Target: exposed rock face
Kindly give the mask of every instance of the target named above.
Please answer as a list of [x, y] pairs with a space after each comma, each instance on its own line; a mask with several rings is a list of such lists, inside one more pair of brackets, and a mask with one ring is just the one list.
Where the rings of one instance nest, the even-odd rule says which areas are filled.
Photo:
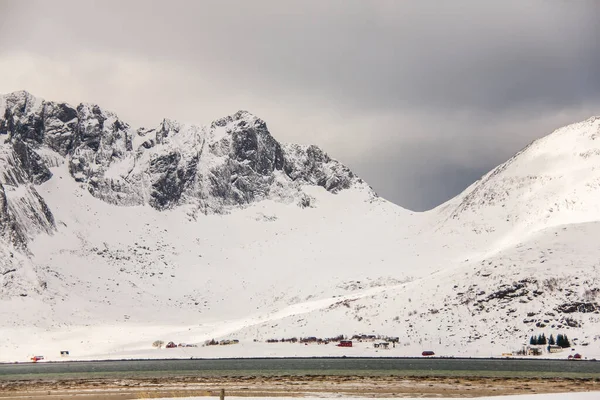
[[95, 105], [84, 104], [74, 107], [67, 104], [40, 100], [25, 92], [15, 92], [0, 98], [0, 138], [3, 142], [3, 158], [0, 162], [1, 183], [14, 186], [43, 183], [52, 177], [46, 155], [50, 153], [66, 162], [71, 176], [93, 195], [107, 202], [123, 206], [147, 204], [159, 210], [168, 209], [181, 204], [194, 204], [203, 213], [226, 212], [232, 207], [242, 206], [268, 198], [295, 203], [302, 207], [313, 206], [315, 202], [301, 189], [306, 185], [318, 185], [333, 193], [355, 186], [364, 189], [370, 197], [376, 196], [368, 186], [348, 169], [315, 146], [280, 145], [271, 135], [264, 121], [245, 111], [222, 118], [205, 127], [188, 126], [166, 119], [155, 129], [133, 129], [114, 114]]
[[51, 233], [54, 228], [54, 217], [43, 199], [32, 184], [40, 184], [50, 179], [52, 175], [40, 156], [21, 140], [16, 139], [4, 143], [0, 142], [0, 236], [4, 237], [8, 242], [23, 249], [28, 238], [40, 232]]
[[55, 227], [54, 217], [43, 199], [32, 186], [27, 186], [17, 189], [13, 187], [0, 185], [0, 246], [3, 241], [19, 249], [25, 249], [28, 238], [42, 231], [47, 233], [51, 233]]
[[8, 204], [3, 186], [0, 182], [0, 236], [6, 233], [10, 223], [8, 215]]
[[157, 157], [150, 162], [149, 173], [153, 176], [152, 187], [149, 204], [158, 209], [164, 209], [173, 207], [179, 202], [186, 186], [191, 182], [194, 177], [197, 166], [198, 158], [194, 157], [187, 163], [182, 161], [182, 157], [179, 153], [174, 151]]
[[[31, 147], [20, 140], [13, 140], [13, 149], [20, 168], [26, 175], [27, 182], [28, 181], [35, 184], [40, 184], [46, 181], [52, 177], [52, 174], [39, 155], [32, 150]], [[18, 184], [15, 181], [14, 184]], [[24, 182], [17, 182], [19, 183], [24, 183]]]
[[363, 183], [361, 179], [357, 177], [345, 166], [333, 160], [317, 146], [307, 146], [289, 145], [285, 147], [286, 160], [285, 169], [288, 176], [295, 180], [309, 184], [321, 186], [331, 192], [336, 193], [341, 190], [349, 188], [356, 182]]

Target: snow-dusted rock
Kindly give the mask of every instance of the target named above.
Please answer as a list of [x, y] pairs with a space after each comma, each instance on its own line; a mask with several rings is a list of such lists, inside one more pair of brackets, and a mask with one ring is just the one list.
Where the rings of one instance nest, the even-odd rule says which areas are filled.
[[28, 239], [40, 233], [51, 233], [54, 228], [54, 218], [44, 200], [36, 190], [33, 184], [40, 184], [50, 179], [52, 175], [40, 156], [35, 153], [29, 146], [20, 140], [16, 140], [12, 143], [0, 143], [0, 235], [13, 245], [24, 248]]
[[113, 204], [125, 206], [147, 204], [162, 210], [189, 203], [195, 204], [203, 213], [224, 212], [233, 206], [244, 206], [257, 201], [274, 198], [295, 203], [306, 197], [302, 190], [302, 185], [319, 185], [334, 193], [354, 186], [366, 186], [352, 172], [316, 147], [287, 146], [285, 151], [269, 132], [265, 122], [245, 110], [215, 121], [207, 127], [187, 126], [165, 119], [156, 130], [133, 129], [114, 114], [95, 105], [82, 104], [77, 107], [38, 99], [26, 92], [16, 92], [3, 97], [0, 124], [0, 135], [6, 135], [6, 139], [36, 176], [34, 183], [40, 183], [49, 178], [49, 172], [34, 150], [49, 148], [67, 159], [71, 176], [96, 197]]

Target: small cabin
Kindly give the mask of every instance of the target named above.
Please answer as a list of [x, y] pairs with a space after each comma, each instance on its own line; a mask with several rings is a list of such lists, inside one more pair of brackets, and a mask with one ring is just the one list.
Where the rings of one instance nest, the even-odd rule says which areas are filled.
[[533, 347], [529, 346], [527, 350], [527, 355], [539, 356], [542, 355], [542, 349], [538, 347]]
[[62, 357], [70, 356], [69, 355], [69, 351], [60, 351], [61, 358]]
[[563, 348], [559, 346], [553, 345], [549, 345], [548, 347], [548, 351], [551, 353], [555, 353], [562, 352], [563, 350]]
[[177, 346], [174, 342], [170, 341], [172, 342], [168, 342], [168, 345], [167, 343], [166, 348], [176, 348]]
[[382, 343], [374, 343], [374, 348], [378, 348], [389, 349], [389, 343], [385, 342], [380, 342]]
[[337, 345], [340, 347], [352, 347], [353, 345], [352, 341], [348, 340], [343, 340]]

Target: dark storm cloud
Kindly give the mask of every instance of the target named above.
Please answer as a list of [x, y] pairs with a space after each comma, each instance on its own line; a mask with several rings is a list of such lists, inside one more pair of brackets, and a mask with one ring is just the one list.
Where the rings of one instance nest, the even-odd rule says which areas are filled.
[[0, 18], [0, 93], [24, 84], [39, 96], [99, 102], [137, 123], [149, 125], [166, 116], [201, 123], [244, 107], [263, 117], [279, 140], [320, 144], [332, 155], [350, 165], [384, 196], [411, 209], [426, 209], [458, 193], [478, 175], [506, 159], [530, 141], [566, 123], [599, 113], [600, 99], [599, 3], [592, 1], [405, 2], [393, 1], [203, 1], [3, 2]]

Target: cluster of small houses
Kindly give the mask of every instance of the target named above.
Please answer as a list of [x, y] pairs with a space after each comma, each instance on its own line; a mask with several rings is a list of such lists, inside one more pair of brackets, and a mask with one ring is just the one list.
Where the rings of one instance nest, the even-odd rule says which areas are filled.
[[168, 344], [164, 347], [168, 348], [187, 347], [197, 347], [197, 345], [193, 344], [188, 344], [182, 343], [176, 344], [172, 341], [171, 341], [167, 343]]
[[[516, 355], [521, 356], [541, 356], [545, 350], [549, 353], [559, 353], [567, 349], [571, 348], [572, 353], [576, 350], [572, 346], [570, 341], [566, 335], [562, 334], [557, 334], [556, 340], [552, 334], [547, 340], [545, 334], [538, 335], [534, 335], [530, 337], [529, 344], [516, 352]], [[583, 359], [582, 355], [578, 353], [568, 355], [567, 359], [572, 360], [579, 360]], [[502, 357], [512, 357], [514, 353], [503, 353]], [[577, 342], [577, 339], [573, 340]]]
[[267, 339], [266, 342], [269, 343], [299, 343], [308, 345], [309, 344], [328, 344], [331, 342], [339, 342], [345, 339], [343, 335], [340, 335], [335, 337], [329, 338], [318, 338], [313, 336], [309, 337], [300, 338], [294, 337], [290, 338], [274, 339]]
[[[543, 353], [543, 346], [534, 346], [530, 345], [518, 351], [517, 350], [516, 355], [524, 356], [541, 356]], [[561, 346], [551, 345], [547, 345], [546, 349], [548, 353], [558, 353], [564, 350]], [[573, 360], [579, 360], [583, 359], [582, 355], [578, 353], [570, 354], [566, 359]], [[511, 352], [512, 353], [502, 353], [502, 357], [511, 357], [515, 355]], [[575, 349], [570, 349], [573, 351]]]
[[[390, 343], [395, 347], [399, 341], [399, 337], [394, 337], [375, 335], [355, 334], [349, 339], [343, 335], [329, 338], [308, 337], [300, 338], [295, 337], [278, 339], [269, 339], [265, 341], [268, 343], [293, 343], [326, 345], [330, 343], [337, 343], [336, 346], [341, 347], [353, 347], [353, 341], [360, 342], [372, 342], [375, 349], [389, 349]], [[544, 346], [529, 345], [516, 352], [516, 355], [529, 356], [538, 356], [542, 355]], [[203, 346], [229, 345], [238, 344], [240, 340], [234, 339], [226, 339], [218, 341], [212, 339], [206, 341]], [[197, 347], [197, 345], [181, 343], [177, 344], [170, 340], [165, 347], [167, 348], [190, 347]], [[547, 345], [546, 350], [550, 353], [555, 353], [562, 352], [564, 348], [557, 345]], [[568, 355], [569, 360], [579, 360], [584, 359], [580, 353]], [[36, 362], [44, 360], [44, 356], [31, 356], [31, 362]], [[426, 357], [435, 355], [434, 351], [423, 351], [422, 356]], [[161, 347], [165, 343], [157, 339], [153, 344], [154, 347]], [[69, 356], [69, 351], [60, 351], [61, 357], [65, 357]], [[515, 354], [511, 353], [502, 353], [502, 357], [511, 357]]]
[[225, 340], [216, 341], [213, 339], [210, 340], [205, 342], [204, 345], [205, 346], [224, 345], [228, 345], [239, 344], [239, 340], [236, 339], [228, 340], [229, 339]]
[[353, 341], [362, 342], [373, 342], [373, 348], [389, 349], [390, 344], [391, 342], [394, 348], [399, 341], [399, 337], [392, 337], [377, 335], [372, 335], [358, 334], [353, 336], [349, 339], [343, 335], [330, 338], [307, 337], [301, 338], [294, 337], [290, 338], [274, 339], [269, 339], [265, 341], [268, 343], [299, 343], [307, 345], [311, 344], [324, 345], [331, 343], [337, 343], [336, 346], [341, 347], [353, 347]]

